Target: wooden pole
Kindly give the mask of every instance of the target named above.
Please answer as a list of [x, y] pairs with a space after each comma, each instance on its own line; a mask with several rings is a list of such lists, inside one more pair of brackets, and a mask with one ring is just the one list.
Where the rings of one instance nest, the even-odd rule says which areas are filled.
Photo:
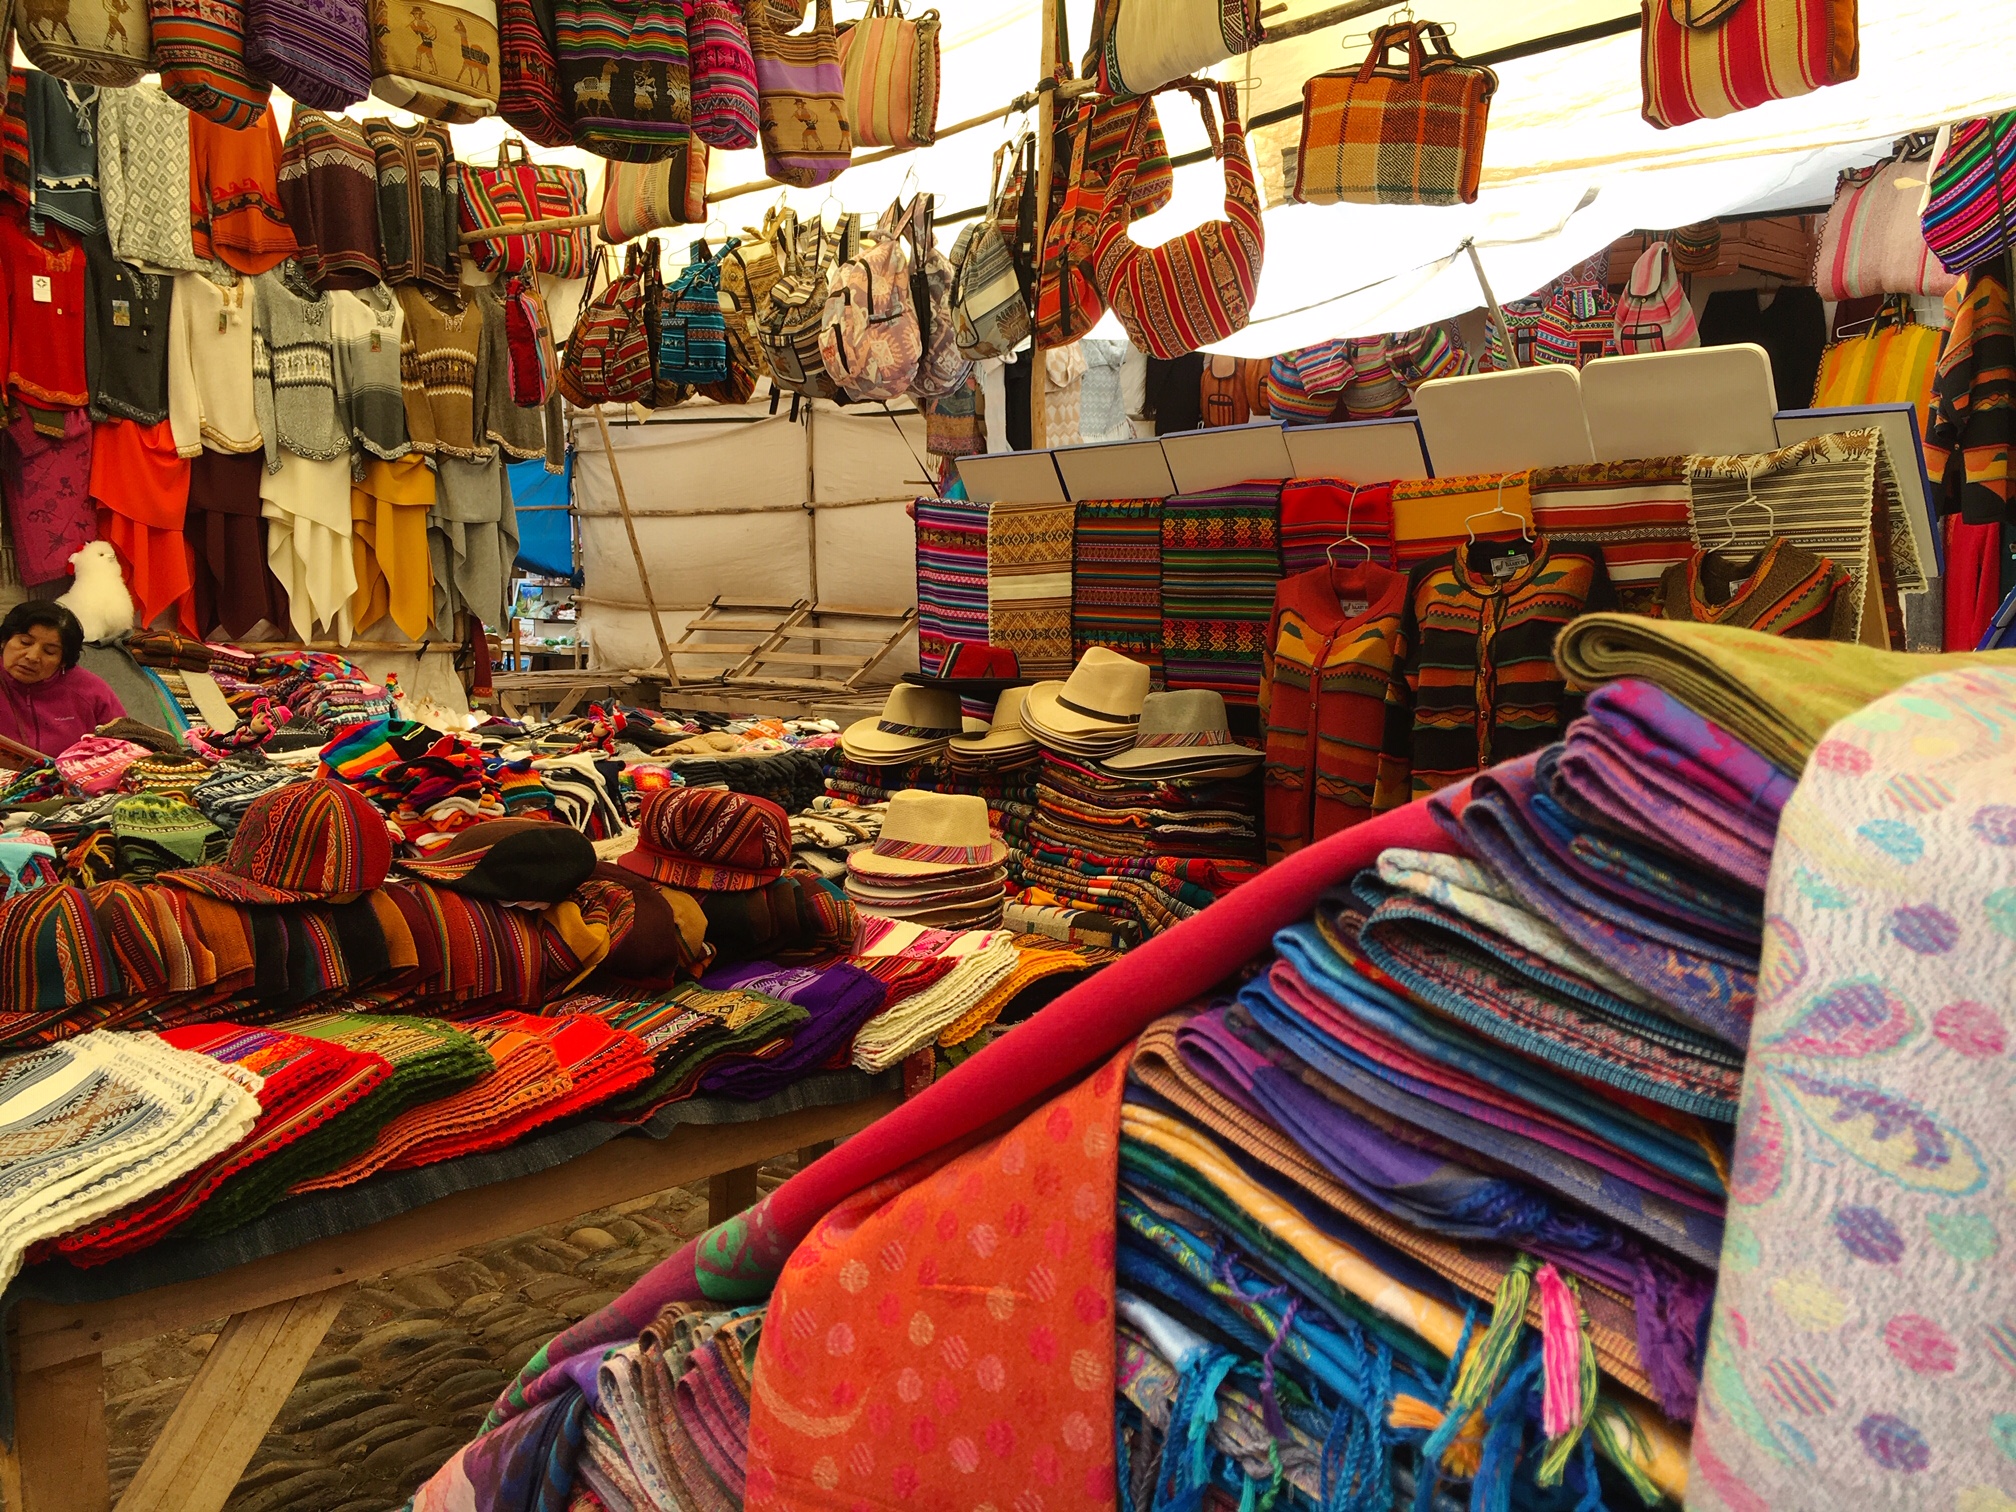
[[1493, 339], [1503, 338], [1506, 359], [1516, 367], [1518, 360], [1512, 337], [1503, 312], [1489, 282], [1473, 240], [1467, 237], [1461, 246], [1468, 254], [1485, 301], [1489, 318], [1497, 334]]
[[606, 419], [598, 405], [595, 411], [595, 418], [614, 486], [645, 602], [650, 614], [655, 638], [661, 653], [661, 663], [671, 684], [678, 687], [680, 679], [670, 656], [670, 650], [641, 549]]
[[[1049, 198], [1054, 169], [1055, 89], [1039, 87], [1037, 138], [1037, 188], [1035, 214], [1035, 247], [1039, 263], [1046, 238]], [[1045, 363], [1040, 343], [1032, 332], [1029, 387], [1031, 449], [1043, 450], [1048, 442], [1045, 409]], [[1060, 49], [1059, 10], [1063, 0], [1043, 0], [1040, 80], [1055, 82]]]

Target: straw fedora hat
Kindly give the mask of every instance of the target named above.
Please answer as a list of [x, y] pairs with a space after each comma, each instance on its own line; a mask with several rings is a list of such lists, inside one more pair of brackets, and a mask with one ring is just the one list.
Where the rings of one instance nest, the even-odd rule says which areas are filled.
[[1130, 737], [1139, 723], [1142, 706], [1150, 687], [1150, 668], [1103, 647], [1089, 647], [1067, 680], [1041, 682], [1029, 689], [1022, 713], [1023, 722], [1040, 738], [1047, 733], [1068, 739]]
[[941, 749], [949, 739], [962, 733], [962, 719], [957, 695], [947, 689], [900, 683], [891, 687], [880, 715], [853, 723], [842, 734], [841, 745], [848, 757], [870, 764], [897, 764]]
[[891, 795], [879, 838], [870, 846], [850, 853], [848, 871], [869, 880], [947, 877], [1000, 866], [1006, 861], [1007, 847], [990, 834], [986, 801], [976, 796], [905, 789]]
[[954, 758], [989, 758], [999, 755], [1017, 754], [1034, 749], [1035, 739], [1022, 722], [1022, 711], [1030, 690], [1026, 687], [1016, 687], [1002, 691], [991, 720], [981, 735], [971, 735], [951, 740], [947, 754]]
[[1236, 743], [1230, 735], [1225, 703], [1220, 693], [1209, 690], [1184, 690], [1149, 694], [1144, 703], [1135, 746], [1103, 760], [1102, 768], [1123, 775], [1179, 775], [1193, 770], [1248, 771], [1261, 762], [1264, 753]]

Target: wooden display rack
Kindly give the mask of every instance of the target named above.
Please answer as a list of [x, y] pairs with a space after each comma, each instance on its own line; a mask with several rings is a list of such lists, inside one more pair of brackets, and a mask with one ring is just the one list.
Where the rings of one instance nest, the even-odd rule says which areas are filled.
[[105, 1404], [103, 1352], [229, 1317], [199, 1369], [118, 1503], [116, 1512], [220, 1512], [342, 1304], [348, 1287], [383, 1273], [707, 1177], [710, 1183], [710, 1222], [719, 1222], [756, 1201], [756, 1165], [790, 1150], [812, 1151], [862, 1129], [897, 1105], [898, 1095], [886, 1092], [852, 1104], [800, 1110], [744, 1124], [687, 1125], [663, 1140], [624, 1135], [554, 1169], [454, 1194], [351, 1233], [324, 1238], [217, 1274], [96, 1303], [69, 1306], [24, 1299], [12, 1319], [8, 1344], [16, 1413], [14, 1444], [0, 1450], [0, 1495], [8, 1512], [111, 1512]]
[[[801, 599], [788, 606], [717, 597], [697, 615], [667, 653], [673, 676], [661, 680], [656, 668], [636, 672], [648, 703], [661, 708], [739, 714], [769, 714], [788, 718], [843, 717], [879, 708], [889, 682], [870, 677], [916, 627], [917, 609], [816, 604]], [[679, 677], [675, 660], [682, 654], [741, 658], [703, 681]], [[814, 676], [785, 676], [772, 669], [797, 666], [815, 668]], [[738, 633], [746, 639], [719, 642], [696, 637]], [[844, 652], [828, 649], [833, 642], [855, 648]]]

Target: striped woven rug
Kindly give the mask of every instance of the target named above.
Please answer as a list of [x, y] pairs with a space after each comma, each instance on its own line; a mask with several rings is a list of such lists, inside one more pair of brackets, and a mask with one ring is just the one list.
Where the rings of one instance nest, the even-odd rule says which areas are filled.
[[1690, 558], [1688, 459], [1678, 456], [1535, 469], [1531, 476], [1531, 502], [1536, 529], [1556, 540], [1599, 546], [1618, 599], [1619, 609], [1640, 614], [1648, 611], [1666, 569]]
[[920, 667], [927, 674], [938, 673], [953, 642], [986, 643], [988, 632], [988, 504], [971, 500], [923, 497], [915, 505]]
[[1257, 707], [1263, 645], [1277, 583], [1282, 574], [1279, 540], [1280, 483], [1265, 480], [1168, 498], [1163, 507], [1161, 585], [1165, 674], [1171, 688], [1205, 688], [1220, 692], [1229, 705]]
[[[1281, 484], [1280, 536], [1285, 575], [1292, 576], [1327, 564], [1326, 549], [1350, 535], [1370, 549], [1372, 562], [1391, 566], [1393, 531], [1393, 484], [1388, 481], [1357, 486], [1335, 478], [1293, 479]], [[1336, 563], [1340, 566], [1356, 564], [1363, 554], [1355, 546], [1337, 553]]]
[[1071, 672], [1073, 505], [995, 502], [990, 509], [987, 530], [987, 639], [991, 644], [1014, 650], [1023, 676], [1063, 679]]
[[1150, 667], [1152, 688], [1163, 688], [1161, 574], [1162, 500], [1087, 500], [1078, 502], [1074, 543], [1072, 650], [1074, 662], [1092, 645], [1103, 646]]

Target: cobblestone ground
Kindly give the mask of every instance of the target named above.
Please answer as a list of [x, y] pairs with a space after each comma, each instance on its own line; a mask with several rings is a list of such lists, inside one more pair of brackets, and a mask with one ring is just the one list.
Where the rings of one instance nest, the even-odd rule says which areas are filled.
[[[398, 1271], [355, 1289], [233, 1492], [226, 1512], [377, 1512], [396, 1507], [474, 1431], [501, 1388], [542, 1343], [602, 1305], [707, 1225], [707, 1186], [701, 1181]], [[105, 1357], [113, 1500], [122, 1492], [224, 1323], [221, 1319], [201, 1331], [168, 1335]], [[786, 1179], [795, 1160], [763, 1166], [758, 1189], [766, 1192]]]

